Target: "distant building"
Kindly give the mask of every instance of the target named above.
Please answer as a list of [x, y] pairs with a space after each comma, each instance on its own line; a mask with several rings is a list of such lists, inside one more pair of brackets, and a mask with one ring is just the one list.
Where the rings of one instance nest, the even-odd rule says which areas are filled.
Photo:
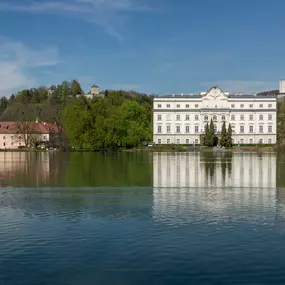
[[[82, 95], [89, 99], [92, 99], [98, 97], [96, 98], [100, 97], [104, 97], [104, 93], [100, 93], [99, 90], [99, 86], [95, 84], [93, 86], [92, 84], [90, 91], [89, 90], [88, 94], [86, 94]], [[83, 96], [81, 95], [77, 95], [77, 97]]]
[[[15, 149], [20, 148], [25, 146], [25, 140], [23, 136], [30, 136], [34, 142], [38, 142], [40, 144], [49, 145], [53, 137], [59, 133], [59, 131], [55, 125], [46, 123], [41, 123], [37, 122], [18, 123], [20, 122], [0, 122], [0, 149]], [[25, 130], [25, 134], [21, 132], [21, 129]], [[22, 124], [26, 124], [25, 126]]]
[[284, 93], [285, 95], [285, 80], [280, 80], [280, 84], [279, 93]]
[[280, 80], [279, 94], [277, 96], [278, 101], [283, 101], [285, 98], [285, 80]]
[[234, 144], [255, 144], [259, 143], [268, 144], [276, 144], [276, 96], [243, 95], [239, 94], [230, 95], [228, 92], [223, 92], [219, 87], [214, 87], [206, 92], [201, 92], [200, 95], [178, 95], [158, 96], [154, 98], [153, 121], [153, 141], [157, 144], [200, 144], [200, 136], [204, 134], [206, 124], [213, 120], [215, 129], [219, 137], [222, 127], [224, 121], [227, 127], [231, 124], [233, 134], [232, 136]]

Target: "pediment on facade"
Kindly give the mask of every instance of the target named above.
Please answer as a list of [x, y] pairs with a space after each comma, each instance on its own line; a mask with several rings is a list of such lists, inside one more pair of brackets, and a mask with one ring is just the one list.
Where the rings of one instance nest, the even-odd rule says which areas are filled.
[[214, 100], [212, 99], [218, 100], [216, 99], [221, 100], [227, 100], [228, 97], [226, 93], [221, 90], [221, 89], [217, 87], [213, 87], [207, 91], [205, 95], [204, 93], [202, 96], [204, 101], [205, 100]]

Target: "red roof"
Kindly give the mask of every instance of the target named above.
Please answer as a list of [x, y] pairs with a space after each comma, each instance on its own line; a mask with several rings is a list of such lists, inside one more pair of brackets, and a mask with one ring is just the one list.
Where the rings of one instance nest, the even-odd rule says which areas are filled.
[[[34, 122], [30, 122], [31, 125], [30, 125], [34, 133], [48, 134], [51, 132], [58, 132], [58, 129], [55, 124], [39, 123]], [[0, 133], [16, 133], [18, 130], [17, 124], [19, 124], [19, 122], [0, 122]]]

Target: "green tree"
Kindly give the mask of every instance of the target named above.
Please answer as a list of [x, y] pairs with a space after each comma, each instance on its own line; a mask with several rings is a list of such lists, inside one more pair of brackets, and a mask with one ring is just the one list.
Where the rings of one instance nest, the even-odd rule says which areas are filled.
[[277, 143], [279, 147], [284, 147], [285, 145], [285, 101], [278, 103], [277, 121]]
[[232, 140], [233, 142], [232, 137], [232, 129], [231, 124], [229, 124], [227, 132], [226, 147], [232, 147], [233, 145]]
[[213, 147], [215, 142], [215, 130], [214, 126], [213, 119], [211, 119], [209, 129], [209, 136], [208, 145], [209, 147]]
[[71, 87], [71, 95], [75, 96], [81, 94], [83, 94], [84, 93], [78, 81], [76, 80], [72, 80]]
[[205, 132], [203, 142], [204, 140], [204, 145], [207, 146], [211, 146], [211, 136], [208, 121], [205, 127]]
[[223, 147], [227, 147], [228, 141], [228, 135], [226, 127], [226, 123], [224, 121], [223, 123], [221, 133], [220, 141], [220, 145]]

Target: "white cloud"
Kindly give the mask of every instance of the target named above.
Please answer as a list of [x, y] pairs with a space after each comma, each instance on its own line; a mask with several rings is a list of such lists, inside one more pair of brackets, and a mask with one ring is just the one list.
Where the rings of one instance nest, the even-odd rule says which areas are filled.
[[123, 39], [122, 35], [119, 30], [124, 24], [127, 11], [128, 12], [150, 11], [151, 10], [149, 6], [141, 4], [147, 0], [55, 0], [51, 1], [45, 0], [35, 2], [35, 1], [24, 2], [26, 4], [19, 4], [19, 2], [12, 1], [3, 1], [0, 4], [0, 10], [7, 10], [37, 13], [63, 14], [101, 25], [109, 34], [120, 40]]
[[252, 94], [250, 93], [254, 92], [258, 92], [275, 89], [278, 89], [278, 86], [276, 86], [276, 82], [266, 81], [253, 81], [233, 80], [217, 80], [219, 81], [205, 82], [199, 85], [208, 89], [214, 86], [216, 86], [220, 87], [220, 88], [225, 91], [229, 91], [231, 93], [240, 92]]
[[26, 47], [23, 43], [14, 41], [4, 38], [0, 38], [0, 96], [8, 96], [13, 90], [23, 88], [33, 87], [37, 82], [36, 80], [30, 73], [32, 70], [38, 67], [52, 66], [58, 64], [57, 55], [57, 48], [45, 48], [41, 50], [37, 51]]

